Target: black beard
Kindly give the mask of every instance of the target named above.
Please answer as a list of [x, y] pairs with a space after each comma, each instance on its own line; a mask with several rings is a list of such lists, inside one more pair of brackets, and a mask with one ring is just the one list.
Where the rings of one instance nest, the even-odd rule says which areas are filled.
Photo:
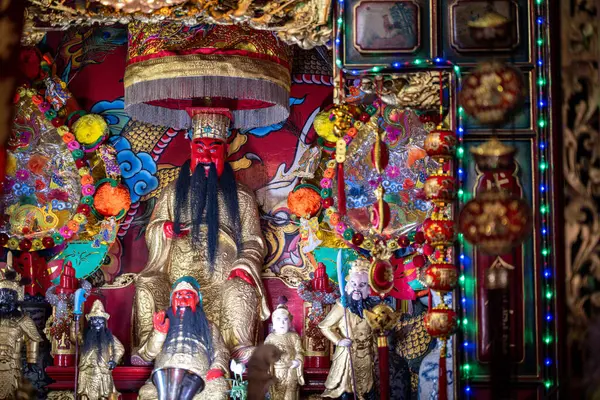
[[83, 345], [83, 354], [87, 354], [87, 352], [92, 350], [95, 348], [97, 352], [98, 361], [100, 361], [103, 354], [105, 350], [113, 349], [114, 343], [113, 336], [111, 332], [107, 327], [103, 327], [102, 329], [98, 330], [91, 327], [87, 327], [85, 333], [85, 337]]
[[169, 353], [173, 353], [179, 350], [177, 344], [182, 344], [187, 347], [193, 353], [199, 353], [198, 342], [202, 343], [207, 350], [208, 357], [211, 363], [213, 358], [212, 345], [212, 338], [209, 324], [201, 304], [198, 304], [194, 313], [190, 307], [185, 307], [183, 317], [180, 316], [180, 308], [174, 314], [171, 307], [166, 310], [166, 315], [170, 322], [169, 327], [163, 348]]
[[363, 312], [365, 309], [369, 309], [373, 307], [379, 303], [379, 299], [375, 297], [367, 297], [366, 299], [354, 300], [350, 294], [348, 297], [348, 306], [349, 310], [360, 317], [360, 318], [364, 318]]
[[214, 162], [210, 164], [208, 176], [203, 165], [198, 165], [193, 174], [190, 174], [190, 159], [182, 167], [176, 184], [174, 226], [174, 233], [181, 234], [182, 210], [187, 209], [192, 222], [191, 231], [192, 244], [196, 246], [203, 244], [203, 238], [201, 232], [201, 227], [205, 223], [207, 227], [208, 258], [211, 270], [213, 269], [218, 245], [219, 223], [219, 208], [218, 195], [220, 191], [223, 195], [226, 210], [233, 223], [233, 230], [238, 251], [241, 243], [241, 233], [239, 209], [239, 202], [234, 172], [229, 163], [225, 163], [223, 173], [219, 179]]

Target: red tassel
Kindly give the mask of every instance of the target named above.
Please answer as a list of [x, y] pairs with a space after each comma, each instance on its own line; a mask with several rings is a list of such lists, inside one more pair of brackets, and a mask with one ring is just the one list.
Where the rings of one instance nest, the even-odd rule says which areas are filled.
[[340, 216], [346, 216], [346, 204], [345, 187], [344, 172], [344, 168], [343, 163], [337, 163], [337, 180], [338, 202], [338, 212]]
[[378, 340], [379, 367], [380, 375], [380, 400], [389, 400], [389, 385], [389, 348], [387, 344], [387, 337], [379, 337]]
[[438, 400], [448, 400], [447, 391], [447, 378], [446, 355], [446, 339], [439, 339], [442, 340], [442, 345], [440, 351], [439, 368], [438, 391]]

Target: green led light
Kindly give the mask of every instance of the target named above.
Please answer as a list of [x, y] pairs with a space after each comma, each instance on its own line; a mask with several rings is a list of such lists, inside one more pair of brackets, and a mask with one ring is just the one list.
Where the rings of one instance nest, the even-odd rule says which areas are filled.
[[548, 206], [544, 205], [543, 204], [540, 208], [540, 213], [542, 214], [546, 214], [548, 211]]
[[343, 22], [343, 20], [340, 16], [337, 21], [338, 25], [341, 25]]
[[460, 67], [457, 65], [456, 64], [453, 68], [456, 74], [459, 74], [460, 72]]
[[418, 65], [422, 63], [422, 60], [418, 59], [415, 59], [414, 62], [415, 65]]
[[546, 344], [550, 344], [552, 341], [552, 337], [550, 336], [546, 336], [544, 339], [544, 343]]
[[462, 321], [462, 323], [465, 327], [468, 323], [468, 322], [467, 318], [464, 318]]
[[541, 38], [537, 40], [537, 44], [538, 46], [542, 46], [544, 42], [543, 39], [542, 40]]
[[466, 279], [464, 275], [461, 275], [459, 279], [461, 283], [464, 283], [465, 279]]
[[464, 113], [464, 109], [463, 107], [459, 107], [458, 110], [458, 114], [461, 115]]
[[372, 68], [372, 71], [375, 72], [379, 72], [381, 69], [381, 67], [376, 66]]
[[461, 159], [464, 154], [464, 147], [460, 146], [459, 148], [458, 146], [457, 152], [457, 156]]
[[342, 65], [342, 61], [339, 59], [336, 60], [336, 65], [339, 67], [343, 66]]
[[548, 256], [550, 252], [550, 250], [546, 248], [542, 249], [542, 252], [541, 252], [543, 256]]
[[464, 241], [464, 235], [461, 233], [458, 234], [458, 239], [459, 243], [463, 243]]
[[545, 171], [546, 170], [548, 166], [546, 162], [542, 161], [542, 163], [541, 161], [539, 167], [541, 171]]
[[470, 369], [470, 364], [464, 364], [463, 368], [465, 371], [469, 371]]
[[543, 1], [544, 0], [536, 0], [536, 4], [539, 5], [541, 5]]
[[553, 293], [551, 291], [547, 291], [546, 293], [546, 297], [547, 299], [551, 299], [553, 297]]
[[539, 78], [537, 82], [539, 86], [544, 86], [546, 84], [546, 80], [543, 78]]
[[541, 118], [538, 122], [538, 126], [541, 128], [544, 128], [546, 125], [546, 121], [542, 119]]
[[552, 384], [552, 382], [550, 381], [545, 381], [545, 383], [544, 384], [546, 389], [547, 389], [551, 388]]
[[464, 193], [463, 189], [459, 189], [457, 193], [458, 197], [462, 197], [464, 194]]

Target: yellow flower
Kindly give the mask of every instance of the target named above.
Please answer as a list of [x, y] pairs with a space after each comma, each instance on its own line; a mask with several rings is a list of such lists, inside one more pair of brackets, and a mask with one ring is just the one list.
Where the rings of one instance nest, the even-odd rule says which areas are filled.
[[86, 222], [86, 218], [84, 214], [78, 213], [79, 214], [75, 214], [73, 218], [74, 221], [80, 224], [84, 224]]
[[11, 250], [15, 250], [18, 249], [19, 243], [19, 242], [16, 238], [12, 238], [8, 240], [7, 245]]
[[76, 121], [72, 126], [72, 130], [77, 140], [84, 145], [91, 145], [95, 143], [108, 132], [108, 126], [104, 118], [96, 114], [87, 114]]
[[88, 174], [89, 172], [90, 171], [85, 168], [80, 168], [78, 171], [79, 175], [82, 177]]
[[6, 163], [6, 174], [9, 176], [15, 176], [16, 171], [17, 167], [17, 161], [13, 154], [8, 153]]
[[39, 239], [34, 239], [32, 242], [32, 249], [35, 250], [40, 250], [44, 249], [44, 246], [41, 240]]
[[70, 131], [66, 125], [63, 125], [57, 128], [58, 135], [59, 134], [61, 137]]

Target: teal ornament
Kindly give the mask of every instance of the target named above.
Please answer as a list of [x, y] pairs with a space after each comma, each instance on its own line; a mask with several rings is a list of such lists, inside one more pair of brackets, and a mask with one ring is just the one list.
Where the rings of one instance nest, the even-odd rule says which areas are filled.
[[83, 196], [81, 200], [81, 204], [85, 204], [89, 206], [91, 206], [93, 204], [94, 200], [93, 196]]
[[55, 245], [59, 245], [63, 243], [64, 239], [62, 235], [60, 233], [56, 232], [57, 233], [52, 234], [52, 238], [54, 241]]
[[[95, 248], [94, 241], [70, 241], [67, 245], [60, 253], [53, 258], [53, 260], [63, 260], [63, 262], [70, 261], [76, 272], [76, 279], [84, 279], [96, 272], [103, 264], [109, 250], [109, 246], [105, 244], [101, 244]], [[56, 277], [52, 282], [58, 285], [60, 277]], [[56, 244], [59, 242], [53, 236]]]
[[75, 160], [83, 158], [84, 154], [83, 150], [79, 149], [77, 149], [72, 152], [72, 155]]
[[332, 193], [332, 192], [331, 188], [323, 188], [321, 191], [321, 196], [322, 198], [326, 198], [331, 197]]
[[56, 111], [55, 110], [51, 108], [51, 109], [45, 112], [45, 114], [44, 114], [47, 119], [50, 120], [54, 119], [57, 115]]
[[352, 228], [347, 228], [343, 233], [343, 237], [346, 241], [350, 241], [354, 235], [354, 232]]
[[371, 105], [368, 105], [365, 111], [371, 116], [372, 116], [377, 112], [377, 108], [375, 106]]

